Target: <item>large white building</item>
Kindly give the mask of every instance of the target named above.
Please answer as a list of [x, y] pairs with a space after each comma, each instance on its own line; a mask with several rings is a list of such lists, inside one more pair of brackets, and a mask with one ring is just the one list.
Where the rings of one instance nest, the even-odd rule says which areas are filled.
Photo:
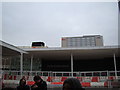
[[75, 37], [62, 37], [62, 41], [61, 39], [62, 43], [62, 47], [84, 47], [93, 46], [91, 47], [98, 46], [103, 46], [103, 36], [99, 35], [91, 35], [87, 36]]

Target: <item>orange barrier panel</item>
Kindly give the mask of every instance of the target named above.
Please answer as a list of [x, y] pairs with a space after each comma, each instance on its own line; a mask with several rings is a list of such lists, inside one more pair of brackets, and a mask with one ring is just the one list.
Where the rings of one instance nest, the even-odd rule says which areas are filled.
[[92, 77], [92, 80], [90, 81], [94, 82], [98, 82], [99, 81], [99, 77]]
[[76, 78], [82, 82], [82, 77], [78, 77]]
[[104, 82], [104, 87], [108, 87], [108, 82]]
[[67, 78], [68, 77], [62, 77], [61, 81], [65, 81]]
[[116, 78], [113, 76], [109, 76], [108, 79], [110, 80], [114, 80]]
[[4, 75], [4, 80], [8, 79], [7, 78], [7, 74]]
[[52, 77], [48, 77], [47, 81], [50, 82], [52, 81]]
[[36, 82], [33, 81], [27, 81], [27, 85], [32, 85]]
[[90, 82], [83, 82], [80, 84], [84, 87], [91, 87], [91, 86]]
[[51, 84], [63, 84], [63, 82], [51, 82]]
[[10, 81], [11, 79], [12, 81], [12, 75], [11, 75], [8, 77]]
[[14, 80], [16, 80], [16, 78], [18, 77], [14, 76]]

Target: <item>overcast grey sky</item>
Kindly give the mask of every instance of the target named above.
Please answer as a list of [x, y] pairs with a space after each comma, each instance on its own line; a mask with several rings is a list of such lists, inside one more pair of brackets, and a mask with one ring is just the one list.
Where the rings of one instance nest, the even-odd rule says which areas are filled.
[[2, 3], [2, 40], [14, 45], [19, 46], [30, 46], [32, 41], [43, 41], [49, 47], [60, 47], [61, 45], [61, 37], [71, 37], [87, 35], [102, 35], [104, 39], [104, 45], [117, 45], [118, 43], [118, 9], [117, 2], [43, 2], [26, 2], [28, 3], [22, 2], [9, 2], [11, 3], [5, 2], [7, 3]]

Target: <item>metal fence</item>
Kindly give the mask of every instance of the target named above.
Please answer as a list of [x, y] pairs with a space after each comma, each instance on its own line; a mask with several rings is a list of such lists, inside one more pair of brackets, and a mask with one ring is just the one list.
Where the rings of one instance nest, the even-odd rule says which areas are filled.
[[[45, 71], [23, 71], [22, 76], [33, 76], [37, 75], [44, 76], [51, 76], [58, 77], [56, 76], [61, 77], [71, 77], [73, 73], [73, 77], [87, 77], [100, 76], [98, 77], [105, 76], [115, 76], [115, 71], [97, 71], [83, 72], [72, 72], [74, 73], [70, 72], [59, 72]], [[3, 75], [7, 74], [10, 75], [20, 75], [21, 74], [20, 71], [3, 71], [2, 74]], [[120, 75], [120, 71], [117, 71], [117, 77], [119, 77]]]
[[[44, 71], [23, 71], [22, 76], [20, 72], [21, 71], [3, 71], [2, 74], [2, 78], [5, 84], [6, 83], [8, 84], [9, 81], [9, 84], [12, 83], [11, 85], [13, 85], [14, 82], [14, 85], [16, 81], [16, 86], [23, 75], [24, 76], [25, 76], [27, 80], [28, 81], [32, 81], [33, 83], [33, 78], [35, 75], [39, 75], [46, 81], [50, 83], [49, 85], [51, 85], [55, 84], [55, 82], [63, 82], [66, 78], [73, 77], [78, 78], [82, 84], [84, 88], [85, 87], [106, 87], [110, 88], [117, 85], [117, 86], [118, 88], [118, 84], [116, 84], [116, 82], [117, 81], [113, 82], [115, 80], [120, 80], [120, 71], [117, 71], [117, 78], [115, 72], [116, 71], [98, 71], [82, 72], [60, 72]], [[59, 87], [58, 83], [57, 85], [54, 86], [57, 86], [58, 85]], [[96, 81], [93, 80], [96, 79]], [[82, 77], [82, 81], [81, 79]], [[52, 82], [53, 84], [51, 84]], [[97, 80], [98, 79], [100, 80]], [[119, 83], [120, 85], [120, 82]]]

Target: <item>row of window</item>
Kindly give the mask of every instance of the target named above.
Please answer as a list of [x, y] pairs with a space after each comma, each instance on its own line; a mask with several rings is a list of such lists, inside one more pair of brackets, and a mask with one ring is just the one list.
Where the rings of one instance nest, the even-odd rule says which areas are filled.
[[69, 42], [74, 41], [94, 41], [95, 39], [95, 37], [87, 37], [89, 38], [85, 37], [87, 38], [67, 38], [68, 43]]
[[[2, 62], [2, 66], [3, 70], [20, 70], [20, 58], [16, 57], [12, 58], [5, 58], [1, 61], [4, 61]], [[31, 66], [30, 68], [31, 63], [31, 59], [24, 59], [23, 62], [23, 70], [30, 70]], [[32, 70], [41, 70], [41, 61], [37, 59], [35, 60], [34, 60], [32, 68], [34, 69]]]
[[84, 38], [68, 38], [67, 41], [67, 45], [68, 47], [75, 46], [77, 47], [82, 46], [95, 46], [96, 45], [95, 42], [95, 37], [88, 37]]
[[72, 42], [70, 43], [68, 43], [67, 46], [95, 46], [97, 44], [93, 43], [84, 43], [86, 42], [82, 43]]

